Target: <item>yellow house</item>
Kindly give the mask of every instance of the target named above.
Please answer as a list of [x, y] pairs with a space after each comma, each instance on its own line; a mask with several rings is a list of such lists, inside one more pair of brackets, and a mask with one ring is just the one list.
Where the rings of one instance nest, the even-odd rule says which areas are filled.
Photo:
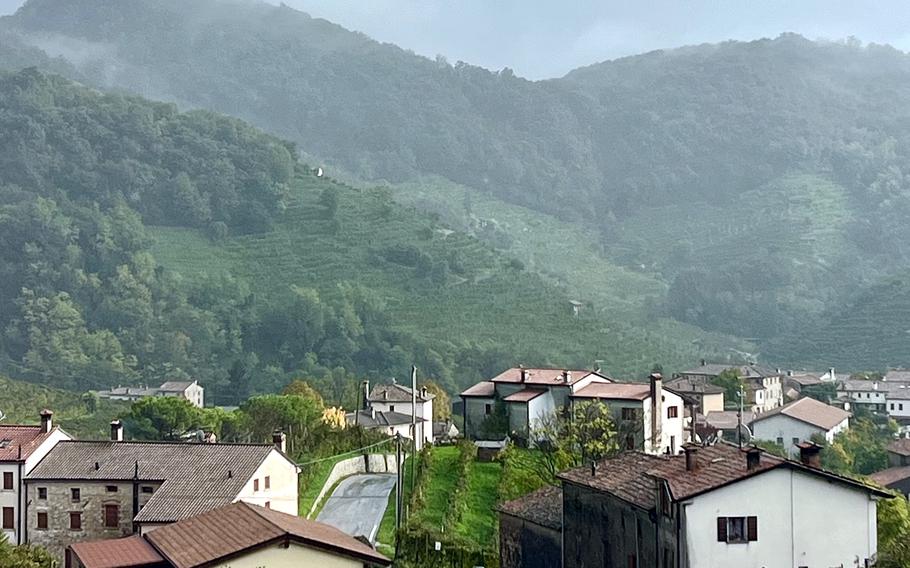
[[128, 538], [77, 543], [67, 548], [67, 568], [292, 568], [312, 566], [322, 568], [373, 568], [391, 566], [391, 561], [374, 550], [371, 546], [328, 525], [243, 502], [237, 502], [170, 525], [164, 526], [144, 535], [135, 535]]

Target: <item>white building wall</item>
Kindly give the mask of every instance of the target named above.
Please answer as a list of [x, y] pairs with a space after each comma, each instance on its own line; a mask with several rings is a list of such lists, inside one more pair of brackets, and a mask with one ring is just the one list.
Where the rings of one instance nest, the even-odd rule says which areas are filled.
[[195, 406], [202, 408], [204, 407], [204, 388], [194, 381], [184, 392], [185, 398]]
[[[299, 468], [276, 450], [272, 450], [250, 479], [246, 483], [234, 501], [242, 501], [257, 505], [264, 506], [268, 502], [271, 509], [294, 515], [298, 515], [298, 476]], [[265, 488], [265, 476], [269, 476], [269, 489]], [[258, 490], [254, 489], [255, 485], [254, 480], [258, 480]]]
[[214, 564], [214, 568], [297, 568], [310, 566], [322, 568], [362, 568], [366, 565], [362, 560], [358, 560], [335, 553], [306, 546], [291, 542], [290, 546], [277, 545], [251, 550], [233, 557], [228, 560]]
[[[423, 418], [425, 422], [417, 420], [417, 439], [427, 443], [433, 443], [434, 439], [432, 427], [433, 411], [433, 400], [423, 402], [418, 401], [416, 407], [416, 414], [417, 418]], [[392, 411], [410, 416], [412, 412], [412, 406], [410, 401], [405, 402], [385, 401], [369, 402], [371, 408], [375, 409], [378, 412], [392, 412]], [[409, 423], [402, 432], [399, 426], [392, 429], [391, 436], [396, 432], [401, 432], [403, 436], [409, 439], [411, 438]], [[422, 442], [419, 446], [418, 449], [422, 448]]]
[[[900, 399], [888, 398], [886, 409], [889, 416], [895, 418], [903, 418], [910, 417], [910, 398], [906, 399]], [[906, 392], [901, 394], [907, 396]]]
[[797, 443], [810, 440], [814, 434], [824, 435], [828, 441], [833, 441], [833, 435], [822, 429], [782, 414], [777, 414], [752, 423], [751, 428], [754, 436], [759, 439], [777, 442], [781, 437], [781, 444], [790, 455], [798, 455], [799, 449], [794, 445], [793, 438], [797, 438]]
[[[675, 453], [679, 452], [684, 441], [684, 405], [681, 397], [664, 389], [661, 410], [661, 433], [658, 445], [654, 447], [651, 443], [651, 417], [652, 405], [650, 396], [642, 402], [643, 416], [644, 452], [654, 454], [663, 454], [672, 448]], [[668, 407], [677, 407], [677, 418], [668, 418]]]
[[540, 426], [541, 422], [554, 414], [557, 408], [554, 399], [550, 391], [540, 395], [528, 402], [528, 412], [530, 427], [532, 431]]
[[[865, 491], [854, 489], [795, 470], [780, 468], [701, 495], [685, 506], [686, 544], [690, 566], [701, 568], [741, 568], [863, 566], [863, 560], [876, 555], [876, 504]], [[717, 542], [717, 517], [757, 517], [757, 541], [738, 544]]]

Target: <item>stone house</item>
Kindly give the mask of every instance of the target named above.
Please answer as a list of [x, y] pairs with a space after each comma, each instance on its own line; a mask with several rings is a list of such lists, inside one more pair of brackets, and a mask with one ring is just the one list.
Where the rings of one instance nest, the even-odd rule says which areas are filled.
[[560, 565], [562, 556], [562, 491], [559, 487], [547, 486], [521, 498], [505, 502], [498, 506], [499, 520], [500, 556], [501, 568], [550, 568]]
[[61, 441], [26, 476], [25, 542], [46, 547], [56, 556], [62, 557], [65, 547], [75, 542], [98, 539], [116, 538], [149, 531], [211, 509], [241, 500], [297, 515], [299, 467], [283, 453], [284, 435], [276, 437], [276, 445], [139, 442], [122, 442], [122, 427], [117, 420], [112, 425], [112, 441]]
[[840, 408], [828, 405], [811, 398], [804, 397], [757, 416], [752, 419], [749, 425], [755, 439], [772, 441], [782, 446], [791, 456], [799, 453], [798, 443], [810, 441], [814, 435], [825, 439], [828, 443], [833, 442], [836, 435], [846, 430], [849, 426], [850, 413]]
[[862, 483], [818, 469], [820, 447], [805, 443], [800, 462], [764, 454], [759, 448], [740, 449], [730, 444], [720, 443], [706, 447], [686, 446], [684, 455], [660, 456], [629, 452], [559, 474], [563, 484], [563, 567], [728, 568], [734, 566], [860, 566], [874, 564], [877, 553], [876, 500], [892, 496]]
[[[775, 370], [754, 364], [739, 365], [706, 363], [703, 359], [700, 366], [680, 373], [680, 376], [694, 382], [710, 383], [724, 372], [731, 369], [736, 371], [745, 384], [745, 398], [744, 405], [747, 411], [756, 414], [762, 413], [782, 405], [783, 401], [783, 374], [779, 369]], [[724, 401], [730, 404], [739, 401]]]
[[706, 415], [712, 412], [720, 412], [724, 411], [724, 389], [706, 380], [695, 379], [691, 377], [680, 376], [666, 382], [666, 387], [692, 400], [696, 407], [696, 412]]
[[195, 381], [168, 381], [157, 387], [138, 386], [128, 387], [118, 387], [103, 391], [96, 391], [96, 395], [100, 398], [125, 401], [136, 401], [143, 398], [156, 396], [167, 397], [183, 397], [195, 406], [204, 408], [204, 388]]
[[[375, 407], [355, 412], [346, 413], [345, 420], [348, 425], [355, 425], [367, 429], [380, 431], [391, 437], [398, 436], [407, 439], [411, 439], [411, 433], [412, 415], [394, 411], [377, 411]], [[425, 422], [423, 418], [417, 418], [417, 424], [422, 432]], [[423, 446], [423, 439], [418, 437], [417, 448], [418, 452]]]
[[27, 504], [24, 477], [29, 474], [38, 462], [60, 441], [72, 439], [67, 433], [53, 425], [53, 411], [43, 410], [40, 414], [40, 425], [22, 425], [4, 424], [0, 425], [0, 514], [0, 532], [11, 544], [21, 544], [25, 542], [23, 537], [24, 513]]
[[66, 568], [184, 568], [221, 567], [244, 568], [267, 567], [272, 568], [318, 566], [325, 568], [374, 568], [390, 566], [391, 561], [364, 542], [328, 525], [244, 502], [237, 502], [188, 518], [146, 534], [117, 539], [81, 542], [70, 545], [66, 552]]

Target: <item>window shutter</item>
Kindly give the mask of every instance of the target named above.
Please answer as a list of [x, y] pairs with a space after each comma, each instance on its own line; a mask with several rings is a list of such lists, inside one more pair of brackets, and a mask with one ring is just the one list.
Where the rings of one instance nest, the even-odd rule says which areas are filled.
[[747, 519], [747, 538], [750, 542], [758, 540], [757, 517], [753, 516], [749, 516]]
[[727, 542], [727, 517], [717, 517], [717, 542]]

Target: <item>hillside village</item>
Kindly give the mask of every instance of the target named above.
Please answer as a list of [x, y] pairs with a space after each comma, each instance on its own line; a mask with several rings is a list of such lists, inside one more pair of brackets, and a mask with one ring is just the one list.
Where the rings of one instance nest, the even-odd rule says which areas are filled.
[[[869, 566], [880, 556], [882, 515], [910, 494], [910, 414], [904, 411], [910, 371], [892, 370], [880, 375], [782, 370], [754, 364], [702, 363], [667, 377], [657, 370], [645, 380], [619, 380], [600, 370], [512, 367], [470, 387], [453, 400], [433, 393], [412, 368], [412, 384], [362, 382], [357, 410], [315, 405], [307, 419], [281, 409], [319, 396], [301, 381], [281, 394], [233, 410], [198, 406], [205, 387], [193, 381], [159, 388], [121, 387], [95, 395], [130, 397], [121, 418], [111, 420], [107, 439], [80, 439], [55, 422], [53, 410], [43, 408], [32, 425], [0, 422], [3, 529], [8, 545], [38, 547], [59, 563], [78, 568], [116, 568], [204, 566], [230, 559], [257, 564], [327, 562], [340, 566], [486, 566], [517, 567], [628, 565], [643, 566], [849, 565], [853, 558]], [[179, 425], [178, 412], [241, 413], [255, 408], [279, 415], [263, 414], [268, 430], [248, 426], [245, 435], [199, 418]], [[317, 450], [312, 440], [291, 450], [288, 432], [308, 428], [310, 437], [333, 438], [332, 449]], [[158, 435], [129, 430], [139, 417], [158, 423]]]

